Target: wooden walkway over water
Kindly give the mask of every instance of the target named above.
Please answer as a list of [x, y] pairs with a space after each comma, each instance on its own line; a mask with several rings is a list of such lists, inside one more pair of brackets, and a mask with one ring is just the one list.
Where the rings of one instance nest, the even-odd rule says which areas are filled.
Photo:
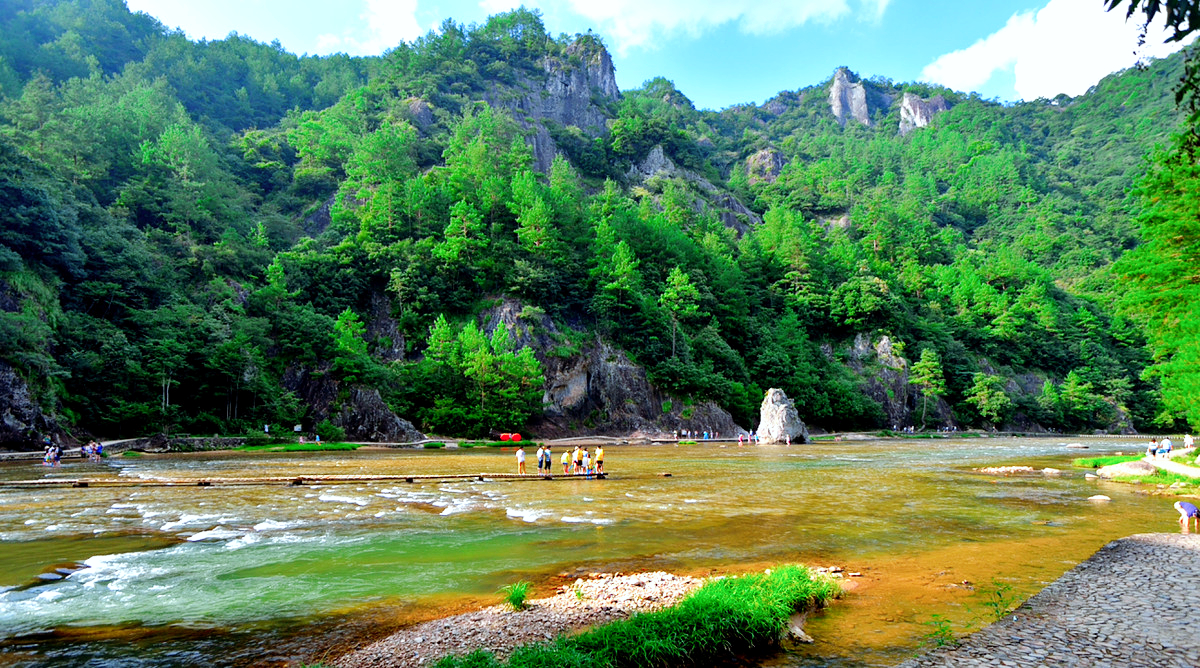
[[607, 479], [607, 473], [588, 474], [574, 474], [543, 476], [534, 474], [488, 473], [456, 474], [327, 475], [234, 477], [160, 478], [43, 478], [39, 479], [0, 481], [0, 488], [111, 487], [197, 487], [251, 485], [280, 485], [299, 486], [313, 484], [349, 484], [369, 482], [395, 482], [412, 483], [432, 481], [457, 480], [481, 481], [512, 480]]

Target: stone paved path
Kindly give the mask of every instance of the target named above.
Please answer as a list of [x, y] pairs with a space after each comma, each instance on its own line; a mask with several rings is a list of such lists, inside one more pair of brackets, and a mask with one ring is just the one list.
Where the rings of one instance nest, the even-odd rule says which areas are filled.
[[958, 648], [942, 648], [901, 664], [901, 668], [921, 668], [938, 666], [971, 667], [1105, 667], [1200, 668], [1200, 535], [1140, 534], [1112, 542], [1032, 598], [1006, 618], [964, 639]]
[[[1171, 459], [1162, 459], [1146, 457], [1142, 459], [1158, 468], [1182, 475], [1195, 478], [1200, 476], [1200, 468], [1195, 467], [1172, 461]], [[1185, 449], [1172, 454], [1175, 456], [1180, 456], [1191, 452], [1191, 449]]]

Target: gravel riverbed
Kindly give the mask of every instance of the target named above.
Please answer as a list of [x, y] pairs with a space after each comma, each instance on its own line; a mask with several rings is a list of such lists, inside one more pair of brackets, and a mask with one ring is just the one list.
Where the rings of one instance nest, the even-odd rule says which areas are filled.
[[530, 600], [524, 610], [514, 611], [506, 605], [493, 606], [479, 611], [431, 621], [398, 632], [384, 639], [341, 657], [333, 663], [341, 668], [418, 668], [448, 654], [464, 654], [479, 649], [487, 649], [503, 657], [522, 644], [549, 641], [558, 635], [628, 617], [636, 612], [649, 611], [672, 605], [703, 583], [702, 579], [661, 572], [651, 572], [630, 575], [595, 574], [562, 587], [553, 597]]
[[1200, 535], [1160, 534], [1139, 534], [1110, 543], [1050, 585], [1005, 618], [965, 638], [958, 647], [944, 647], [902, 664], [900, 668], [964, 667], [968, 668], [1065, 666], [1098, 667], [1194, 668], [1200, 665], [1200, 632], [1195, 625], [1197, 603], [1200, 599]]

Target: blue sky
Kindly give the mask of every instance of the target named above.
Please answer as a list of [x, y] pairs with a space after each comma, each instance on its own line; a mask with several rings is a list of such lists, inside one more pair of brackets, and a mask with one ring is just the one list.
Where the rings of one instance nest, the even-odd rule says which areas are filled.
[[762, 103], [778, 92], [820, 83], [842, 64], [865, 77], [880, 75], [899, 81], [928, 81], [1006, 101], [1081, 94], [1106, 74], [1132, 66], [1139, 57], [1163, 57], [1179, 46], [1162, 44], [1161, 30], [1152, 30], [1145, 47], [1137, 48], [1138, 26], [1124, 23], [1123, 15], [1104, 13], [1101, 0], [339, 0], [127, 0], [132, 11], [144, 11], [196, 38], [219, 39], [233, 31], [266, 42], [278, 39], [290, 52], [316, 54], [339, 52], [370, 56], [436, 28], [447, 17], [462, 23], [482, 22], [491, 14], [521, 5], [539, 9], [551, 34], [596, 31], [612, 51], [620, 87], [630, 89], [657, 75], [670, 79], [700, 107], [718, 109], [744, 102]]

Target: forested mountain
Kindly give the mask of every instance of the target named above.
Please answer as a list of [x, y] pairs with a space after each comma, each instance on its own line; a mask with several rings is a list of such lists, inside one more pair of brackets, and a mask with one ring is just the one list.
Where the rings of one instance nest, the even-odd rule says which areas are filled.
[[540, 433], [752, 426], [765, 388], [783, 387], [808, 423], [826, 430], [924, 424], [1091, 430], [1172, 426], [1177, 414], [1163, 408], [1156, 378], [1142, 378], [1150, 358], [1140, 329], [1116, 314], [1113, 261], [1135, 245], [1138, 202], [1129, 197], [1153, 146], [1167, 143], [1180, 118], [1171, 91], [1184, 66], [1177, 57], [1108, 77], [1084, 96], [1005, 105], [922, 84], [900, 84], [837, 70], [827, 82], [778, 95], [764, 104], [700, 111], [665, 78], [621, 92], [601, 39], [594, 34], [551, 37], [538, 14], [520, 9], [469, 27], [453, 23], [377, 58], [299, 57], [243, 37], [196, 43], [114, 0], [13, 0], [0, 5], [0, 389], [4, 442], [32, 441], [38, 433], [128, 435], [157, 429], [226, 433], [294, 423], [361, 438], [394, 438], [421, 431], [470, 435], [531, 428]]

